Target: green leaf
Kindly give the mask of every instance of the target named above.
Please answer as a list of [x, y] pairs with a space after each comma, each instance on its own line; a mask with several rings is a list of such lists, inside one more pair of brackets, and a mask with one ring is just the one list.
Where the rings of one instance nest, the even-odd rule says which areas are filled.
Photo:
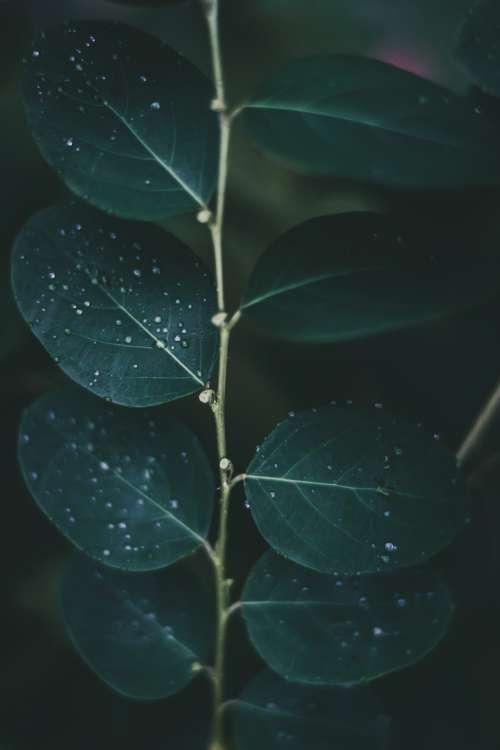
[[129, 698], [141, 700], [154, 700], [172, 695], [188, 685], [210, 654], [213, 637], [213, 620], [210, 599], [194, 578], [178, 568], [159, 574], [133, 575], [102, 568], [83, 558], [77, 557], [69, 567], [63, 581], [63, 613], [69, 635], [77, 650], [92, 670], [114, 690]]
[[174, 237], [153, 226], [122, 221], [80, 204], [68, 204], [47, 209], [35, 215], [22, 230], [15, 243], [12, 274], [15, 297], [22, 313], [37, 337], [66, 373], [79, 384], [96, 394], [123, 405], [138, 407], [164, 403], [200, 390], [210, 377], [216, 354], [216, 332], [210, 320], [216, 309], [215, 294], [211, 281], [194, 254]]
[[460, 33], [458, 44], [456, 51], [456, 57], [473, 80], [486, 91], [496, 96], [500, 96], [500, 7], [497, 0], [482, 0], [473, 5], [468, 13]]
[[47, 30], [38, 36], [26, 64], [23, 93], [28, 120], [43, 156], [58, 172], [72, 191], [99, 207], [123, 217], [153, 220], [196, 209], [210, 199], [215, 185], [218, 144], [217, 118], [209, 108], [213, 93], [211, 84], [192, 64], [157, 38], [123, 24], [106, 21], [80, 21]]
[[457, 258], [456, 243], [450, 240], [453, 251], [436, 256], [423, 237], [421, 246], [417, 237], [388, 217], [370, 212], [357, 212], [314, 218], [282, 234], [261, 258], [252, 274], [242, 307], [246, 316], [273, 335], [295, 340], [318, 341], [337, 341], [377, 333], [435, 319], [468, 305], [479, 304], [498, 293], [500, 274], [500, 265], [496, 257], [478, 258], [477, 248], [473, 257]]
[[170, 565], [205, 543], [213, 511], [214, 479], [207, 458], [196, 436], [182, 424], [163, 413], [127, 410], [105, 404], [71, 385], [59, 391], [42, 396], [23, 413], [20, 427], [19, 456], [24, 478], [38, 506], [74, 545], [95, 559], [113, 567], [134, 571], [154, 570]]
[[367, 682], [416, 662], [431, 651], [446, 634], [453, 609], [450, 593], [442, 580], [429, 569], [419, 567], [382, 575], [366, 575], [343, 578], [316, 573], [296, 565], [268, 551], [252, 569], [242, 594], [243, 613], [251, 641], [262, 658], [275, 671], [288, 680], [323, 685], [349, 684]]
[[365, 411], [331, 405], [292, 415], [276, 427], [263, 443], [250, 464], [245, 481], [248, 503], [257, 526], [266, 540], [276, 551], [298, 563], [324, 573], [355, 574], [385, 571], [422, 562], [446, 546], [466, 521], [466, 500], [455, 457], [441, 445], [437, 435], [433, 437], [404, 419], [387, 414], [381, 408]]
[[346, 56], [326, 56], [293, 61], [276, 73], [247, 106], [246, 118], [250, 128], [263, 147], [287, 162], [309, 173], [339, 177], [403, 188], [460, 188], [472, 185], [498, 184], [499, 157], [496, 128], [466, 100], [435, 84], [402, 70], [376, 60]]
[[268, 670], [262, 672], [247, 685], [240, 697], [231, 707], [237, 750], [274, 750], [282, 746], [294, 750], [374, 750], [385, 748], [389, 727], [389, 720], [382, 713], [382, 708], [369, 688], [352, 689], [332, 688], [321, 688], [288, 683]]

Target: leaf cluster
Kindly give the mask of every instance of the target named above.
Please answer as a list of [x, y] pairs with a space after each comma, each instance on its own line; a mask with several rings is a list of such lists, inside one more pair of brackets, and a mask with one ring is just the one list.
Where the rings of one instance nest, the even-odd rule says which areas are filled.
[[[15, 240], [11, 280], [19, 310], [37, 338], [74, 384], [43, 396], [25, 411], [20, 429], [19, 456], [24, 478], [38, 506], [83, 555], [69, 565], [63, 585], [64, 617], [71, 640], [91, 669], [120, 694], [139, 700], [162, 699], [184, 688], [199, 672], [210, 672], [215, 624], [213, 590], [188, 563], [193, 551], [203, 548], [210, 560], [216, 479], [203, 447], [192, 431], [156, 406], [212, 389], [217, 358], [216, 295], [210, 275], [190, 248], [152, 223], [188, 211], [210, 221], [219, 166], [219, 127], [211, 82], [187, 60], [154, 37], [119, 23], [84, 21], [48, 30], [37, 37], [25, 62], [23, 97], [28, 121], [41, 153], [68, 187], [73, 197], [32, 217]], [[326, 748], [383, 747], [389, 727], [380, 717], [383, 711], [367, 688], [345, 690], [415, 663], [436, 646], [445, 635], [454, 609], [448, 587], [429, 560], [447, 546], [468, 520], [468, 503], [457, 461], [436, 436], [375, 406], [365, 411], [333, 403], [289, 416], [265, 439], [236, 483], [244, 481], [247, 506], [269, 549], [252, 569], [233, 611], [241, 610], [251, 643], [268, 667], [231, 703], [236, 747]], [[495, 123], [468, 98], [380, 61], [344, 55], [293, 61], [277, 72], [235, 113], [261, 148], [299, 171], [402, 189], [467, 189], [498, 184], [500, 159]], [[419, 230], [388, 214], [360, 212], [319, 216], [286, 231], [262, 254], [240, 303], [241, 316], [262, 332], [287, 340], [331, 343], [427, 322], [489, 299], [497, 293], [498, 259], [485, 248], [450, 267], [448, 253], [417, 252]], [[457, 54], [474, 80], [489, 93], [500, 97], [498, 4], [484, 1], [466, 19]]]

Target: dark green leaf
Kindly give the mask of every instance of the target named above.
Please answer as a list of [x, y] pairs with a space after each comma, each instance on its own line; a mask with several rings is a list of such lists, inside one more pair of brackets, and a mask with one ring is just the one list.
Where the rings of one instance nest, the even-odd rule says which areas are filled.
[[422, 562], [446, 546], [466, 521], [466, 500], [454, 457], [441, 445], [437, 435], [433, 436], [403, 419], [385, 413], [377, 407], [371, 412], [339, 407], [331, 405], [293, 415], [278, 425], [258, 450], [247, 471], [246, 490], [251, 512], [262, 535], [276, 551], [298, 563], [324, 573], [352, 574], [385, 571]]
[[457, 57], [474, 81], [486, 91], [500, 97], [500, 5], [497, 0], [481, 0], [473, 5], [467, 16], [461, 31], [456, 53]]
[[237, 750], [275, 750], [281, 746], [295, 750], [380, 750], [385, 747], [389, 728], [389, 720], [382, 713], [381, 706], [368, 688], [355, 689], [321, 688], [288, 683], [269, 671], [264, 671], [250, 682], [232, 708]]
[[429, 246], [415, 247], [417, 239], [388, 217], [370, 212], [359, 212], [314, 218], [281, 235], [259, 261], [253, 273], [242, 306], [246, 315], [274, 335], [296, 340], [321, 341], [336, 341], [380, 332], [438, 318], [458, 308], [483, 302], [497, 293], [500, 285], [500, 264], [496, 258], [478, 258], [477, 250], [470, 258], [459, 259], [453, 242], [453, 256], [437, 257]]
[[264, 147], [286, 161], [308, 172], [406, 188], [463, 187], [473, 185], [498, 183], [500, 158], [496, 128], [466, 100], [435, 84], [402, 70], [376, 60], [345, 56], [326, 56], [291, 62], [270, 80], [247, 106], [246, 118], [257, 139]]
[[43, 155], [76, 194], [104, 209], [126, 218], [155, 219], [196, 209], [210, 199], [215, 184], [218, 143], [216, 115], [210, 109], [212, 85], [192, 64], [155, 37], [122, 24], [106, 21], [80, 21], [45, 31], [35, 41], [26, 66], [24, 85], [24, 101], [30, 126]]
[[269, 552], [263, 556], [250, 573], [242, 596], [244, 617], [251, 640], [260, 655], [272, 669], [288, 680], [323, 685], [351, 684], [370, 681], [416, 662], [433, 649], [445, 635], [453, 610], [450, 594], [444, 583], [431, 570], [419, 567], [378, 576], [366, 575], [343, 578], [320, 574], [307, 570]]
[[35, 334], [66, 373], [78, 383], [100, 396], [126, 406], [145, 406], [168, 402], [201, 389], [210, 376], [216, 354], [216, 333], [210, 319], [215, 311], [215, 294], [210, 279], [193, 253], [175, 238], [154, 226], [121, 221], [80, 204], [67, 204], [40, 212], [29, 221], [16, 240], [13, 261], [13, 286], [17, 302], [25, 319], [32, 325]]
[[195, 435], [179, 422], [163, 413], [127, 410], [107, 405], [71, 385], [60, 391], [43, 396], [24, 412], [20, 427], [19, 456], [24, 477], [37, 504], [49, 518], [77, 547], [96, 559], [113, 567], [136, 571], [162, 568], [189, 554], [204, 542], [212, 517], [214, 488], [213, 476], [205, 454]]
[[83, 558], [76, 558], [67, 571], [63, 586], [63, 608], [65, 621], [71, 640], [85, 661], [111, 688], [130, 698], [148, 700], [164, 698], [177, 692], [189, 683], [210, 654], [213, 637], [213, 621], [210, 599], [192, 576], [176, 568], [160, 574], [133, 575], [102, 568]]

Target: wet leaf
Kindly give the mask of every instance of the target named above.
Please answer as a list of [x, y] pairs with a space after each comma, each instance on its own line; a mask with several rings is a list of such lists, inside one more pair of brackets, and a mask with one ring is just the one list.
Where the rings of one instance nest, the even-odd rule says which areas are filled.
[[281, 746], [294, 750], [333, 750], [381, 750], [386, 747], [386, 739], [389, 733], [389, 719], [382, 714], [381, 706], [368, 688], [321, 688], [289, 683], [269, 671], [263, 671], [252, 680], [232, 707], [236, 743], [238, 750], [275, 750]]
[[323, 685], [349, 684], [367, 682], [415, 663], [431, 651], [445, 636], [453, 610], [450, 594], [443, 581], [429, 569], [421, 567], [379, 575], [364, 575], [345, 578], [319, 574], [296, 565], [268, 551], [251, 570], [242, 596], [244, 617], [251, 640], [259, 654], [272, 669], [288, 680]]
[[473, 80], [486, 91], [496, 96], [500, 96], [500, 6], [497, 0], [481, 0], [473, 4], [467, 15], [461, 31], [456, 52], [456, 56]]
[[422, 562], [447, 546], [466, 521], [466, 500], [455, 457], [443, 446], [438, 438], [405, 420], [386, 413], [380, 408], [364, 411], [330, 405], [291, 416], [276, 427], [263, 443], [248, 467], [246, 481], [247, 502], [261, 534], [276, 551], [298, 563], [324, 573], [352, 574], [381, 572]]
[[58, 172], [72, 191], [95, 205], [125, 218], [153, 220], [196, 209], [210, 200], [215, 183], [218, 146], [217, 120], [209, 105], [213, 95], [211, 83], [188, 61], [155, 37], [123, 24], [106, 21], [80, 21], [47, 30], [36, 38], [26, 64], [23, 93], [28, 120], [43, 156]]
[[83, 558], [76, 558], [66, 572], [63, 587], [63, 613], [69, 636], [79, 653], [92, 670], [114, 690], [129, 698], [141, 700], [153, 700], [167, 697], [177, 692], [190, 683], [211, 653], [213, 623], [210, 600], [193, 577], [177, 567], [166, 572], [140, 575], [127, 574], [102, 568]]
[[33, 332], [68, 376], [92, 392], [122, 405], [138, 407], [164, 403], [200, 390], [211, 375], [216, 353], [216, 332], [210, 320], [216, 308], [214, 290], [208, 275], [192, 252], [174, 237], [151, 225], [121, 221], [81, 204], [66, 204], [45, 210], [32, 217], [17, 238], [14, 249], [12, 277], [15, 297], [24, 318], [32, 326]]
[[495, 126], [466, 100], [435, 84], [405, 71], [373, 59], [338, 55], [292, 61], [266, 82], [253, 100], [247, 105], [246, 118], [249, 127], [262, 146], [286, 162], [306, 172], [404, 188], [457, 188], [498, 183], [499, 154]]
[[460, 257], [454, 237], [449, 238], [449, 251], [437, 255], [426, 237], [418, 237], [415, 231], [390, 217], [370, 212], [358, 212], [313, 218], [282, 234], [260, 259], [252, 274], [242, 307], [245, 315], [272, 335], [300, 341], [336, 341], [374, 334], [436, 319], [470, 305], [481, 304], [498, 293], [500, 278], [500, 264], [497, 257], [481, 256], [476, 247], [473, 255]]
[[108, 405], [71, 385], [59, 391], [42, 396], [24, 412], [21, 422], [19, 440], [19, 457], [24, 478], [38, 506], [75, 546], [97, 560], [113, 567], [134, 571], [153, 570], [167, 566], [192, 552], [203, 543], [208, 532], [213, 510], [214, 480], [207, 458], [196, 436], [178, 421], [160, 412], [132, 411]]

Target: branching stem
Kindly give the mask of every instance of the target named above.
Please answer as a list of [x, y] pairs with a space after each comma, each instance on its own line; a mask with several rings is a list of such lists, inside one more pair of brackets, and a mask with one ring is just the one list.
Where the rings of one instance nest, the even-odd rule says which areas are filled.
[[232, 479], [233, 467], [227, 453], [227, 442], [225, 412], [229, 350], [231, 331], [240, 318], [239, 312], [227, 319], [224, 282], [223, 239], [229, 152], [233, 117], [228, 109], [223, 70], [219, 26], [219, 0], [200, 0], [205, 13], [209, 34], [216, 96], [211, 106], [219, 115], [220, 133], [219, 162], [216, 210], [208, 221], [213, 245], [217, 292], [218, 312], [213, 321], [219, 329], [219, 348], [217, 392], [211, 406], [215, 419], [220, 477], [220, 496], [218, 537], [212, 558], [215, 570], [217, 616], [215, 654], [215, 663], [212, 671], [213, 691], [213, 723], [210, 750], [224, 750], [223, 706], [224, 702], [224, 679], [227, 625], [231, 610], [230, 601], [230, 585], [226, 570], [228, 517], [230, 496], [234, 483]]

